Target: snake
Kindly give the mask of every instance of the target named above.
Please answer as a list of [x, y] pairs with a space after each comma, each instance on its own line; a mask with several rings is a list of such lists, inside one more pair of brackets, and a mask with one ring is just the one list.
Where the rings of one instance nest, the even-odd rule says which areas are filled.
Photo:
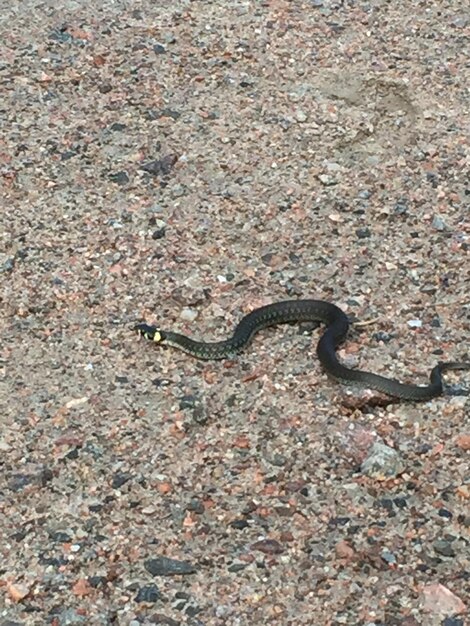
[[372, 389], [401, 400], [418, 401], [426, 401], [443, 394], [442, 374], [447, 370], [470, 370], [470, 362], [440, 362], [430, 371], [430, 382], [426, 385], [408, 384], [370, 372], [347, 367], [338, 360], [336, 349], [345, 340], [349, 327], [349, 320], [344, 311], [334, 304], [323, 300], [302, 299], [277, 302], [260, 307], [245, 315], [237, 325], [230, 339], [212, 342], [197, 341], [188, 336], [143, 323], [137, 325], [133, 328], [141, 336], [160, 345], [165, 345], [177, 348], [194, 357], [204, 360], [217, 360], [231, 358], [238, 354], [248, 346], [256, 333], [267, 327], [281, 324], [297, 322], [323, 322], [326, 327], [318, 342], [316, 351], [319, 360], [326, 373], [341, 383]]

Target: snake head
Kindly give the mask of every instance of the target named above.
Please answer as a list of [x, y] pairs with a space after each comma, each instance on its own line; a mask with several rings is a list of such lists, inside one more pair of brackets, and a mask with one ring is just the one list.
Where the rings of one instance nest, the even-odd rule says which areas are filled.
[[165, 334], [158, 327], [145, 324], [137, 324], [134, 328], [140, 335], [151, 341], [158, 343], [165, 341]]

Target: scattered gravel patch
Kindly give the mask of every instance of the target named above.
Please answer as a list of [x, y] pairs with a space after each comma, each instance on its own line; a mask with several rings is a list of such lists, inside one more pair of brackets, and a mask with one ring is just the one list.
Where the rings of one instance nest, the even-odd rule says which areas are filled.
[[470, 359], [469, 18], [461, 2], [415, 3], [409, 12], [400, 3], [315, 1], [283, 2], [91, 2], [68, 0], [56, 6], [33, 1], [0, 2], [0, 204], [0, 512], [0, 626], [89, 625], [241, 626], [258, 624], [356, 626], [463, 626], [469, 610], [470, 529], [470, 381], [466, 372], [449, 372], [446, 395], [431, 402], [390, 404], [327, 379], [314, 354], [319, 331], [314, 324], [265, 330], [238, 359], [206, 363], [138, 339], [132, 326], [143, 321], [206, 339], [225, 337], [244, 314], [265, 303], [288, 298], [319, 297], [339, 304], [357, 324], [339, 353], [344, 363], [403, 380], [425, 382], [436, 361]]

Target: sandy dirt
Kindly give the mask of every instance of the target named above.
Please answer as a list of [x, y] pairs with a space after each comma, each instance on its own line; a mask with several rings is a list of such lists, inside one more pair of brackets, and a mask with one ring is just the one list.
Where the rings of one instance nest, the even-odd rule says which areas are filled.
[[0, 626], [136, 626], [143, 625], [190, 626], [465, 626], [470, 606], [470, 372], [449, 373], [445, 395], [425, 403], [382, 404], [370, 393], [348, 389], [327, 378], [314, 352], [321, 330], [308, 325], [267, 329], [235, 360], [205, 363], [139, 339], [131, 328], [143, 321], [206, 339], [226, 338], [242, 315], [266, 303], [291, 298], [320, 298], [339, 304], [358, 325], [338, 352], [346, 364], [423, 385], [436, 361], [470, 359], [470, 13], [465, 2], [306, 1], [46, 2], [0, 2], [0, 622]]

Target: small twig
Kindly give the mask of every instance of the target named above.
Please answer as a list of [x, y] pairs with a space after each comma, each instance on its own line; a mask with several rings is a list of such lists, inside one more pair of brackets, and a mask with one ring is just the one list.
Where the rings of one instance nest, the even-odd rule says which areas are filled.
[[353, 322], [352, 325], [355, 327], [359, 328], [375, 324], [381, 320], [381, 317], [375, 317], [377, 318], [372, 318], [368, 320], [358, 321]]

